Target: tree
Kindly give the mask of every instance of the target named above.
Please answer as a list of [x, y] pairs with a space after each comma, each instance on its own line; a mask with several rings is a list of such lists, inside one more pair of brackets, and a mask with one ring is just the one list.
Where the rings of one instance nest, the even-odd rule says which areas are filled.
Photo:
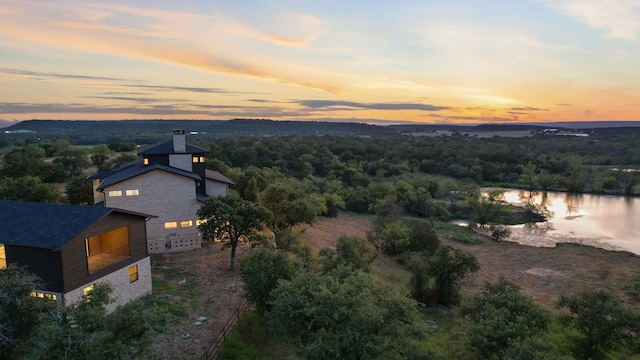
[[52, 185], [43, 183], [38, 177], [28, 176], [14, 179], [5, 179], [0, 185], [0, 199], [5, 200], [15, 200], [39, 202], [45, 202], [56, 203], [60, 201], [61, 195], [59, 191]]
[[91, 151], [91, 160], [93, 164], [94, 165], [98, 167], [102, 166], [102, 164], [106, 162], [108, 159], [109, 154], [113, 152], [112, 150], [108, 148], [106, 144], [102, 144], [95, 146]]
[[[471, 345], [478, 350], [482, 358], [490, 358], [494, 356], [499, 359], [506, 358], [506, 354], [513, 348], [518, 348], [518, 344], [522, 343], [536, 336], [546, 330], [550, 320], [549, 314], [541, 307], [533, 302], [531, 298], [522, 295], [518, 286], [504, 278], [500, 278], [497, 283], [486, 283], [483, 290], [475, 296], [469, 304], [463, 308], [463, 313], [471, 319], [471, 325], [469, 331], [469, 340]], [[526, 351], [535, 353], [537, 351], [535, 346]], [[519, 348], [520, 352], [525, 349]]]
[[312, 224], [316, 216], [326, 211], [326, 206], [323, 198], [317, 195], [309, 195], [313, 192], [304, 184], [298, 181], [291, 179], [277, 181], [267, 186], [265, 190], [260, 194], [260, 203], [264, 205], [273, 214], [272, 223], [273, 228], [281, 230], [283, 229], [290, 230], [293, 226], [304, 223], [308, 224]]
[[111, 287], [104, 283], [100, 283], [79, 301], [72, 305], [62, 306], [55, 301], [31, 296], [31, 291], [43, 287], [39, 279], [10, 263], [7, 268], [0, 271], [0, 359], [126, 359], [139, 358], [148, 353], [148, 348], [152, 341], [155, 329], [162, 330], [166, 324], [166, 313], [161, 313], [159, 308], [147, 306], [142, 300], [134, 301], [107, 314], [105, 305], [110, 302]]
[[71, 147], [63, 149], [57, 152], [57, 157], [53, 161], [53, 165], [58, 165], [64, 168], [67, 176], [77, 175], [82, 169], [87, 168], [91, 164], [88, 158], [88, 151], [83, 148], [78, 148]]
[[617, 303], [610, 292], [603, 290], [586, 290], [570, 296], [560, 296], [558, 305], [569, 310], [571, 314], [569, 320], [580, 332], [582, 336], [576, 340], [578, 356], [585, 359], [599, 359], [606, 358], [605, 353], [610, 350], [622, 346], [625, 341], [632, 339], [638, 340], [640, 332], [637, 325], [638, 317], [630, 310]]
[[353, 236], [342, 235], [338, 238], [335, 251], [330, 248], [322, 249], [319, 254], [325, 256], [325, 271], [331, 270], [341, 265], [347, 265], [359, 270], [368, 271], [370, 265], [375, 259], [377, 255], [376, 251], [371, 247], [366, 240]]
[[367, 233], [367, 240], [371, 243], [378, 249], [389, 255], [396, 255], [404, 253], [409, 249], [411, 242], [411, 229], [400, 220], [393, 220], [389, 221], [383, 221], [379, 224], [375, 225], [374, 228]]
[[533, 191], [537, 185], [538, 181], [538, 176], [536, 173], [537, 166], [530, 162], [526, 165], [519, 165], [520, 171], [521, 169], [521, 174], [519, 178], [519, 182], [526, 186], [529, 191]]
[[411, 259], [409, 265], [412, 272], [412, 279], [414, 295], [420, 302], [427, 303], [433, 302], [444, 305], [455, 305], [459, 303], [460, 299], [460, 283], [468, 274], [476, 272], [480, 269], [479, 264], [475, 256], [453, 247], [449, 246], [444, 246], [437, 249], [433, 255], [428, 257], [424, 254], [419, 255]]
[[301, 344], [303, 348], [303, 358], [310, 359], [428, 359], [433, 357], [425, 342], [426, 330], [422, 322], [417, 317], [417, 304], [394, 288], [382, 286], [374, 282], [368, 274], [349, 267], [339, 267], [326, 274], [304, 272], [290, 280], [280, 282], [272, 294], [274, 299], [271, 311], [267, 313], [268, 326], [272, 332], [292, 342]]
[[87, 179], [85, 175], [80, 174], [73, 177], [69, 179], [65, 187], [65, 193], [69, 202], [69, 203], [79, 205], [93, 205], [93, 188], [90, 180]]
[[0, 358], [6, 359], [15, 358], [20, 358], [31, 344], [32, 337], [37, 333], [41, 320], [40, 314], [49, 310], [48, 306], [52, 304], [30, 295], [33, 290], [39, 286], [40, 282], [38, 278], [13, 264], [9, 264], [7, 268], [0, 271]]
[[122, 165], [129, 163], [138, 159], [137, 155], [130, 153], [121, 153], [116, 157], [109, 161], [104, 162], [99, 168], [99, 171], [106, 171], [118, 168]]
[[210, 197], [206, 199], [200, 208], [197, 213], [202, 222], [198, 227], [203, 239], [210, 241], [219, 240], [224, 243], [223, 248], [231, 248], [231, 256], [230, 269], [234, 270], [236, 248], [239, 242], [246, 242], [254, 245], [264, 240], [264, 236], [259, 233], [265, 223], [269, 222], [272, 216], [268, 209], [259, 204], [249, 201], [241, 199], [237, 194], [232, 193], [226, 196]]
[[48, 164], [44, 163], [45, 150], [37, 145], [30, 144], [22, 148], [13, 150], [6, 154], [2, 159], [3, 161], [2, 176], [7, 177], [16, 178], [26, 176], [35, 176], [44, 179], [46, 176], [46, 169]]
[[488, 191], [485, 196], [479, 189], [475, 189], [472, 194], [472, 195], [467, 198], [467, 202], [474, 211], [474, 219], [476, 223], [482, 227], [484, 227], [488, 224], [494, 222], [499, 221], [502, 213], [507, 211], [505, 207], [506, 203], [503, 198], [504, 190], [496, 189]]
[[285, 251], [272, 248], [259, 248], [244, 257], [239, 269], [239, 273], [244, 285], [244, 290], [245, 298], [255, 305], [257, 312], [263, 314], [271, 308], [271, 303], [272, 299], [271, 292], [277, 285], [279, 280], [290, 280], [299, 270], [300, 264], [289, 257]]

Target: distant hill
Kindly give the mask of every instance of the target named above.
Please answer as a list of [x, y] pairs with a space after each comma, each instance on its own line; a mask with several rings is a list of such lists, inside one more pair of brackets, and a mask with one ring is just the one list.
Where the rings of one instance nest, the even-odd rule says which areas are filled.
[[0, 119], [0, 128], [3, 128], [8, 127], [14, 125], [18, 123], [17, 121], [12, 121], [4, 120]]
[[610, 124], [602, 122], [513, 124], [489, 124], [467, 125], [443, 124], [415, 124], [381, 125], [347, 122], [342, 123], [313, 121], [276, 121], [264, 119], [234, 119], [232, 120], [118, 120], [100, 121], [78, 120], [30, 120], [17, 123], [11, 123], [3, 130], [13, 132], [21, 130], [34, 131], [31, 135], [43, 139], [52, 139], [65, 138], [76, 144], [87, 144], [125, 142], [133, 142], [139, 144], [147, 144], [165, 139], [175, 129], [182, 129], [194, 135], [193, 140], [200, 137], [203, 142], [219, 136], [278, 136], [301, 135], [338, 135], [361, 136], [398, 136], [402, 134], [417, 132], [431, 132], [441, 130], [460, 132], [540, 131], [549, 128], [568, 129], [579, 129], [583, 131], [611, 133], [617, 131], [614, 125], [623, 126], [631, 133], [640, 132], [640, 122], [614, 122]]

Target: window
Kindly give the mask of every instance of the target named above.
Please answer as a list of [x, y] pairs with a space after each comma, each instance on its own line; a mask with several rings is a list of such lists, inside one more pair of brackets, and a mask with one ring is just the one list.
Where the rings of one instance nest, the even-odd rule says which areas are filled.
[[144, 159], [143, 157], [143, 164], [145, 165], [149, 165], [149, 159], [145, 157]]
[[56, 301], [57, 299], [57, 294], [50, 293], [37, 291], [33, 291], [29, 294], [33, 297], [44, 299], [46, 299]]
[[4, 244], [0, 244], [0, 269], [5, 269], [7, 266], [6, 255], [5, 248]]
[[200, 157], [200, 162], [203, 163], [205, 162], [205, 158], [204, 157]]
[[139, 195], [139, 190], [135, 189], [131, 190], [126, 190], [125, 192], [126, 196], [135, 196]]
[[122, 191], [120, 190], [112, 190], [108, 192], [108, 196], [111, 197], [117, 197], [122, 196]]
[[138, 280], [138, 266], [136, 265], [132, 265], [134, 266], [129, 267], [129, 277], [130, 283], [132, 283]]
[[180, 227], [191, 227], [193, 224], [194, 223], [190, 220], [186, 220], [188, 221], [181, 221], [180, 223]]
[[194, 163], [198, 163], [199, 161], [199, 157], [195, 156], [192, 157], [192, 162]]
[[129, 237], [128, 227], [126, 226], [111, 231], [94, 236], [85, 239], [86, 245], [86, 251], [89, 273], [90, 273], [122, 260], [130, 256]]
[[164, 225], [165, 229], [170, 229], [177, 228], [177, 222], [165, 222]]
[[201, 156], [200, 157], [196, 156], [192, 156], [192, 162], [195, 163], [204, 163], [205, 161], [205, 157]]
[[201, 219], [203, 220], [196, 220], [196, 226], [198, 226], [207, 222], [207, 220], [205, 219]]

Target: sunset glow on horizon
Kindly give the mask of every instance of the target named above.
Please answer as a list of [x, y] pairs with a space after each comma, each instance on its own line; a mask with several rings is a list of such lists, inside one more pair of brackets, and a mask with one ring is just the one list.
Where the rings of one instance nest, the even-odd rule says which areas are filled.
[[198, 119], [265, 118], [275, 120], [306, 120], [381, 123], [495, 123], [630, 120], [640, 121], [640, 0], [413, 1], [226, 1], [156, 1], [0, 0], [0, 120], [15, 121], [34, 119], [102, 120], [107, 119]]

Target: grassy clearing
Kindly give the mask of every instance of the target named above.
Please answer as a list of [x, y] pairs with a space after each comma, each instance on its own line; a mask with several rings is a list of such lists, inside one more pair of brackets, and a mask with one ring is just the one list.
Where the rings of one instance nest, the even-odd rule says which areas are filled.
[[250, 311], [243, 314], [237, 327], [229, 336], [225, 342], [219, 352], [220, 358], [230, 360], [269, 360], [293, 358], [294, 354], [293, 350], [289, 348], [278, 339], [270, 336], [265, 319], [254, 312]]

